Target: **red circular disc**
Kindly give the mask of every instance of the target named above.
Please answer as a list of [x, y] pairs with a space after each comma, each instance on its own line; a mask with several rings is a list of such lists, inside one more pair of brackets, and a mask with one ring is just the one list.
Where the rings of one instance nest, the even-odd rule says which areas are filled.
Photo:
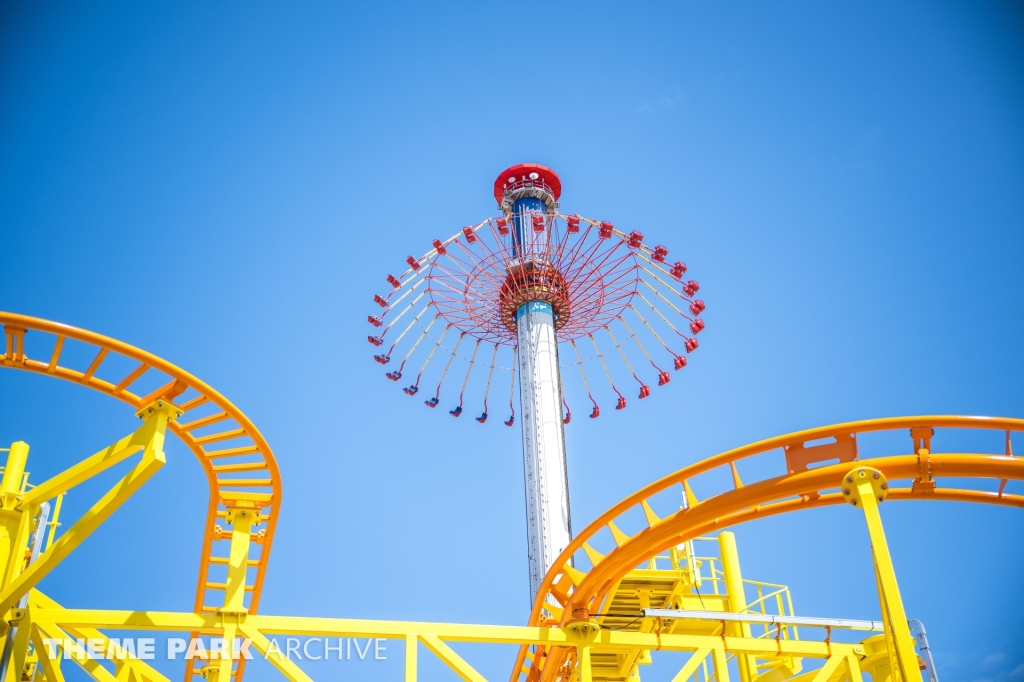
[[[559, 199], [561, 191], [561, 180], [555, 171], [539, 164], [526, 163], [512, 166], [501, 173], [497, 178], [494, 185], [494, 196], [498, 204], [502, 203], [505, 187], [513, 184], [531, 180], [544, 183], [551, 189], [555, 202]], [[536, 174], [536, 179], [530, 176]]]

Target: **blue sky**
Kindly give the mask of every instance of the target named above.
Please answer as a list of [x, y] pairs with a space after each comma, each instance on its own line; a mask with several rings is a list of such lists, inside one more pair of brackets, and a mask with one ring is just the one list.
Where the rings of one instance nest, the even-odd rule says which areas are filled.
[[[0, 308], [90, 328], [152, 351], [204, 378], [247, 412], [275, 449], [285, 481], [284, 505], [261, 609], [267, 613], [520, 624], [529, 610], [519, 430], [449, 418], [401, 395], [371, 359], [365, 316], [404, 257], [494, 212], [491, 182], [509, 164], [535, 161], [555, 168], [563, 179], [562, 207], [642, 232], [682, 257], [702, 286], [709, 326], [683, 375], [636, 408], [570, 424], [566, 434], [574, 526], [581, 527], [625, 495], [667, 473], [728, 448], [802, 428], [871, 417], [939, 413], [1021, 416], [1024, 224], [1024, 25], [1019, 5], [981, 2], [676, 3], [505, 4], [23, 3], [0, 8]], [[1024, 680], [1021, 511], [937, 503], [882, 507], [907, 608], [928, 627], [943, 681]], [[206, 495], [202, 472], [185, 449], [172, 443], [167, 468], [43, 584], [50, 595], [69, 606], [185, 610], [191, 606]], [[797, 610], [810, 616], [876, 617], [866, 536], [857, 514], [837, 508], [760, 522], [737, 529], [746, 576], [791, 585]], [[33, 472], [54, 473], [134, 427], [131, 414], [108, 399], [36, 377], [0, 371], [0, 442], [30, 441]], [[331, 679], [399, 679], [398, 647], [387, 662], [324, 670]], [[490, 678], [507, 676], [510, 651], [467, 653]], [[644, 680], [671, 679], [664, 667]]]

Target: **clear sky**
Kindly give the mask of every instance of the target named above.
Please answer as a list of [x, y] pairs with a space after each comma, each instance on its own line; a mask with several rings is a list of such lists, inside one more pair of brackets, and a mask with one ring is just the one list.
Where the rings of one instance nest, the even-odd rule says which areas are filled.
[[[507, 3], [21, 3], [0, 7], [0, 309], [41, 316], [108, 334], [163, 356], [210, 382], [251, 416], [275, 449], [284, 479], [284, 503], [262, 604], [265, 613], [517, 624], [527, 618], [527, 566], [519, 429], [450, 418], [402, 395], [372, 360], [365, 317], [406, 256], [494, 212], [491, 182], [509, 164], [537, 161], [562, 174], [564, 208], [643, 232], [684, 259], [701, 283], [708, 325], [689, 367], [650, 399], [597, 420], [575, 419], [566, 434], [574, 526], [579, 528], [630, 492], [682, 466], [741, 444], [803, 428], [872, 417], [938, 413], [1024, 416], [1024, 267], [1024, 21], [1020, 4], [984, 2], [589, 3], [515, 6]], [[882, 506], [908, 613], [926, 622], [943, 682], [1024, 681], [1023, 511], [941, 503], [893, 504]], [[181, 610], [191, 609], [207, 493], [200, 468], [183, 446], [171, 443], [168, 466], [43, 584], [44, 591], [68, 606]], [[835, 508], [745, 525], [737, 530], [746, 577], [789, 584], [802, 615], [877, 618], [866, 534], [854, 509]], [[75, 386], [0, 370], [0, 441], [29, 440], [34, 475], [54, 473], [135, 427], [129, 409]], [[399, 679], [398, 645], [385, 663], [336, 663], [315, 669], [328, 679]], [[511, 650], [466, 653], [491, 679], [508, 679]], [[82, 509], [98, 487], [75, 492], [70, 509]], [[643, 679], [668, 680], [675, 671], [662, 667]]]

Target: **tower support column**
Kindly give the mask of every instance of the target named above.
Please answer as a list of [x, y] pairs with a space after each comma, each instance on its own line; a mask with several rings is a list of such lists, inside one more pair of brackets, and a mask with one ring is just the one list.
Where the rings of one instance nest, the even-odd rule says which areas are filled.
[[522, 434], [523, 440], [531, 600], [535, 600], [542, 581], [558, 556], [568, 545], [571, 539], [571, 529], [562, 412], [562, 401], [559, 371], [558, 351], [553, 307], [548, 303], [534, 300], [520, 306], [516, 314], [517, 322]]

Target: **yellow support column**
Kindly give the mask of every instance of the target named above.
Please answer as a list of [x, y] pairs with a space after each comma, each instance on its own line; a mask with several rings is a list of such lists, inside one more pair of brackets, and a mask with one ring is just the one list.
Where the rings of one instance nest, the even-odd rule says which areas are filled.
[[244, 602], [247, 579], [248, 564], [252, 527], [261, 523], [261, 512], [253, 508], [236, 506], [227, 508], [224, 521], [232, 527], [231, 540], [225, 585], [225, 600], [220, 612], [225, 619], [221, 660], [216, 663], [216, 668], [209, 666], [208, 678], [213, 682], [230, 682], [235, 653], [235, 639], [237, 634], [239, 621], [247, 612]]
[[[885, 673], [877, 676], [873, 673], [873, 680], [880, 682], [890, 682], [892, 671], [896, 669], [893, 665], [896, 647], [888, 611], [877, 562], [873, 556], [873, 563], [880, 606], [880, 614], [884, 629], [882, 637], [886, 653], [884, 669]], [[897, 671], [897, 679], [899, 679]]]
[[28, 444], [20, 441], [11, 443], [0, 486], [0, 569], [3, 573], [0, 577], [0, 587], [4, 586], [14, 577], [9, 568], [12, 557], [21, 557], [20, 548], [15, 545], [18, 539], [23, 513], [16, 509], [22, 500], [22, 492], [21, 488], [29, 450]]
[[[18, 508], [23, 499], [22, 485], [29, 449], [28, 443], [19, 441], [11, 444], [0, 484], [0, 588], [5, 587], [22, 572], [25, 560], [25, 549], [30, 531], [31, 516]], [[0, 666], [4, 671], [4, 679], [10, 682], [21, 679], [20, 665], [26, 653], [15, 648], [25, 639], [19, 631], [16, 642], [12, 640], [11, 628], [17, 626], [0, 613], [0, 644], [7, 661], [0, 661]], [[24, 612], [19, 610], [6, 615], [21, 618]]]
[[914, 645], [887, 544], [877, 505], [886, 498], [888, 491], [887, 480], [881, 472], [868, 467], [861, 467], [851, 471], [842, 481], [843, 495], [847, 502], [863, 511], [869, 535], [876, 571], [884, 624], [888, 640], [894, 643], [889, 651], [890, 665], [894, 677], [903, 682], [922, 682]]
[[412, 633], [405, 636], [405, 655], [404, 682], [417, 682], [417, 670], [418, 666], [417, 657], [418, 637]]
[[[735, 613], [743, 613], [747, 605], [735, 536], [732, 532], [721, 532], [718, 537], [720, 553], [722, 561], [725, 585], [729, 604], [729, 610]], [[756, 659], [752, 656], [746, 655], [737, 656], [741, 682], [751, 682], [757, 675]], [[732, 636], [749, 638], [751, 634], [750, 624], [738, 623], [730, 627]]]
[[578, 669], [578, 678], [579, 682], [592, 682], [592, 674], [591, 645], [588, 643], [579, 645], [577, 648], [579, 662]]
[[0, 490], [4, 493], [12, 493], [19, 494], [21, 490], [21, 484], [25, 469], [29, 450], [29, 445], [21, 440], [12, 444], [10, 448], [3, 476], [0, 482]]
[[727, 656], [724, 647], [716, 644], [713, 650], [713, 659], [716, 682], [729, 682], [729, 674]]
[[4, 682], [20, 682], [22, 679], [32, 628], [29, 609], [18, 608], [11, 611], [18, 620], [13, 623], [17, 630], [10, 650], [8, 662], [5, 672]]
[[232, 527], [230, 549], [225, 590], [225, 601], [221, 612], [245, 613], [244, 601], [252, 527], [261, 523], [261, 512], [252, 508], [230, 507], [226, 510], [225, 521]]

